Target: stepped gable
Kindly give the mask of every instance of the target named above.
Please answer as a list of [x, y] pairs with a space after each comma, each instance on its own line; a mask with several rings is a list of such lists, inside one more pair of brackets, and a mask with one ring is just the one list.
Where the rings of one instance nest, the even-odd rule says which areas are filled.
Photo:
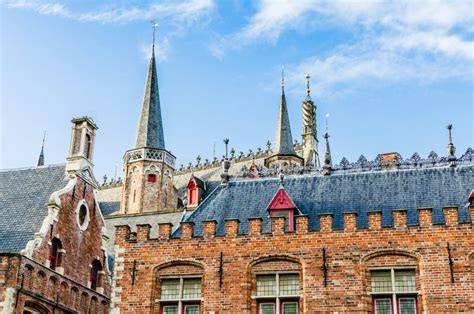
[[[384, 171], [371, 171], [355, 173], [336, 173], [330, 176], [309, 175], [289, 177], [285, 178], [285, 190], [302, 213], [309, 216], [309, 230], [319, 230], [319, 215], [324, 214], [333, 214], [333, 228], [343, 229], [343, 213], [357, 212], [357, 228], [367, 228], [368, 224], [367, 212], [382, 211], [382, 225], [386, 227], [393, 226], [392, 209], [407, 209], [407, 225], [418, 225], [417, 208], [433, 208], [433, 223], [438, 224], [444, 221], [442, 208], [452, 206], [459, 207], [459, 222], [469, 221], [466, 205], [470, 193], [474, 185], [474, 163], [452, 167], [442, 167]], [[223, 185], [219, 185], [185, 221], [194, 223], [194, 236], [202, 235], [203, 221], [210, 220], [217, 220], [217, 235], [225, 235], [225, 219], [236, 219], [240, 220], [239, 233], [248, 233], [248, 219], [254, 217], [262, 217], [262, 232], [270, 232], [271, 226], [270, 218], [266, 209], [279, 187], [278, 179], [270, 178], [266, 179], [233, 181]], [[179, 237], [179, 229], [174, 235]]]
[[19, 252], [26, 247], [27, 242], [34, 239], [35, 233], [39, 231], [42, 225], [44, 219], [48, 213], [47, 203], [52, 193], [65, 187], [67, 183], [65, 172], [65, 164], [55, 165], [28, 168], [0, 170], [0, 252]]

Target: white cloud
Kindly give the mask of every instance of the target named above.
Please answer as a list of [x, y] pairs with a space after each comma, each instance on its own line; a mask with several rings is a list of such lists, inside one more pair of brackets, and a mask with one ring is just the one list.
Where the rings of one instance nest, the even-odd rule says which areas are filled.
[[304, 73], [311, 71], [320, 89], [330, 92], [331, 86], [348, 82], [362, 81], [366, 79], [385, 80], [413, 79], [427, 81], [435, 80], [451, 77], [472, 78], [474, 66], [474, 43], [472, 39], [474, 30], [474, 2], [468, 1], [377, 1], [267, 0], [261, 0], [256, 13], [249, 19], [249, 23], [236, 32], [216, 39], [210, 46], [211, 53], [222, 59], [227, 51], [263, 41], [276, 42], [285, 32], [307, 30], [311, 32], [334, 29], [352, 33], [354, 39], [349, 44], [337, 46], [322, 55], [316, 55], [288, 68], [289, 77], [301, 84], [304, 79]]
[[210, 13], [214, 7], [214, 0], [190, 0], [182, 2], [172, 1], [166, 1], [158, 3], [153, 3], [146, 7], [135, 6], [129, 7], [123, 7], [115, 6], [104, 8], [98, 8], [92, 11], [84, 12], [77, 12], [72, 10], [61, 3], [46, 3], [36, 0], [14, 0], [12, 1], [7, 1], [6, 5], [11, 8], [24, 9], [32, 10], [44, 15], [52, 15], [87, 22], [114, 23], [123, 23], [141, 20], [149, 20], [153, 18], [165, 19], [167, 18], [182, 23], [189, 23], [197, 19]]

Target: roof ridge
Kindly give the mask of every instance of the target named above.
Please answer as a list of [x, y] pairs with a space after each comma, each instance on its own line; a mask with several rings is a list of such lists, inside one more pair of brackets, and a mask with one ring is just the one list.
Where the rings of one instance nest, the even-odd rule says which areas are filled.
[[0, 172], [19, 171], [21, 170], [40, 169], [44, 169], [56, 167], [64, 166], [67, 164], [65, 163], [59, 163], [55, 164], [52, 164], [41, 166], [20, 167], [16, 168], [10, 168], [0, 169]]

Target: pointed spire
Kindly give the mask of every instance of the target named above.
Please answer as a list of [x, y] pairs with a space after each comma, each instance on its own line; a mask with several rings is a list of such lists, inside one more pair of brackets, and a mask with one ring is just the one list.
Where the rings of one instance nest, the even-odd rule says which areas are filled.
[[447, 148], [448, 154], [448, 161], [450, 166], [453, 167], [456, 165], [456, 158], [455, 153], [456, 149], [452, 141], [452, 124], [450, 124], [447, 126], [448, 132], [448, 144]]
[[274, 154], [283, 155], [296, 155], [294, 150], [292, 137], [290, 123], [288, 114], [287, 109], [286, 99], [284, 89], [284, 68], [282, 68], [282, 76], [281, 85], [282, 89], [278, 120], [277, 124], [276, 141], [276, 148]]
[[152, 54], [149, 65], [143, 101], [137, 133], [135, 148], [147, 147], [154, 148], [165, 149], [165, 145], [160, 103], [159, 96], [158, 81], [156, 69], [156, 64], [154, 51], [155, 41], [155, 32], [157, 24], [155, 21], [152, 21], [153, 25], [153, 39]]
[[37, 166], [44, 166], [44, 147], [46, 132], [45, 130], [43, 138], [42, 143], [41, 151], [38, 159]]

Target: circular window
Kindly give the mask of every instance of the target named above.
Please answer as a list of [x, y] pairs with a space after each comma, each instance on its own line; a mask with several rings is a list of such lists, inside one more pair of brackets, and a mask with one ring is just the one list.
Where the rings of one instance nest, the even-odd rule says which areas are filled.
[[90, 219], [89, 210], [85, 201], [86, 200], [83, 200], [79, 202], [77, 209], [77, 222], [81, 230], [86, 230]]

